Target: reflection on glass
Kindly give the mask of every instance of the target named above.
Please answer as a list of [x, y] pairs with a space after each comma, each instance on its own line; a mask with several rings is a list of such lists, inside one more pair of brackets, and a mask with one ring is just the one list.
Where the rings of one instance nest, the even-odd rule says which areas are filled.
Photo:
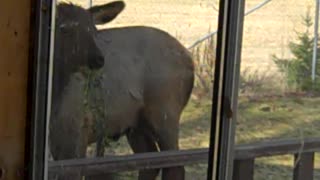
[[[199, 2], [188, 0], [169, 0], [153, 1], [139, 0], [133, 2], [113, 1], [93, 1], [93, 7], [83, 8], [88, 2], [84, 0], [75, 0], [71, 2], [58, 2], [56, 10], [52, 100], [52, 106], [49, 127], [49, 149], [52, 161], [108, 156], [108, 157], [138, 153], [156, 152], [174, 150], [202, 148], [207, 148], [209, 144], [209, 135], [212, 85], [215, 54], [215, 37], [210, 37], [198, 44], [192, 44], [197, 40], [216, 27], [218, 13], [216, 9], [218, 3], [207, 0]], [[196, 179], [205, 179], [207, 171], [207, 160], [200, 164], [163, 168], [160, 174], [160, 169], [149, 169], [138, 172], [120, 172], [109, 174], [92, 174], [85, 179], [128, 179], [151, 180], [161, 175], [163, 180]], [[49, 173], [49, 179], [81, 179], [84, 172], [76, 171], [71, 171], [67, 169], [59, 175]], [[202, 17], [194, 17], [195, 13]]]
[[[303, 163], [302, 167], [308, 167], [300, 174], [305, 180], [313, 176], [308, 171], [313, 168], [313, 163], [305, 157], [308, 146], [308, 138], [319, 137], [319, 114], [320, 110], [319, 85], [319, 65], [317, 65], [317, 75], [314, 83], [311, 79], [312, 60], [313, 56], [314, 20], [315, 5], [314, 1], [304, 0], [286, 0], [282, 1], [271, 1], [245, 18], [241, 66], [241, 77], [236, 134], [236, 141], [237, 145], [249, 144], [256, 149], [256, 154], [245, 158], [246, 163], [240, 164], [243, 168], [255, 160], [253, 170], [246, 168], [247, 172], [252, 173], [255, 180], [264, 180], [268, 179], [277, 180], [293, 179], [293, 176], [299, 177], [299, 162]], [[265, 1], [253, 0], [247, 0], [246, 5], [247, 10]], [[314, 178], [319, 179], [319, 168], [318, 157], [317, 153], [314, 165]], [[285, 144], [286, 143], [296, 144], [295, 148]]]

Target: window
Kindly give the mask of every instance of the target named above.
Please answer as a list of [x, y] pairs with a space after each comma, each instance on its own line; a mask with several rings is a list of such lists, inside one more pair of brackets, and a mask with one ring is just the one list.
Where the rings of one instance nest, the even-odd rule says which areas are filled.
[[[312, 79], [313, 59], [319, 59], [313, 56], [316, 52], [318, 40], [314, 41], [315, 33], [315, 22], [319, 22], [315, 16], [319, 11], [314, 1], [278, 1], [269, 0], [265, 1], [246, 1], [246, 17], [244, 23], [241, 63], [240, 84], [238, 98], [238, 112], [235, 136], [236, 140], [234, 170], [235, 179], [248, 179], [260, 180], [271, 179], [275, 180], [298, 179], [319, 179], [318, 169], [319, 164], [318, 159], [319, 140], [318, 101], [318, 85], [317, 74], [314, 81]], [[316, 42], [316, 48], [314, 48], [314, 42]], [[316, 64], [315, 69], [318, 69]]]
[[[88, 178], [153, 179], [157, 176], [161, 176], [165, 179], [223, 179], [232, 177], [234, 128], [237, 103], [237, 92], [243, 16], [244, 2], [231, 1], [204, 1], [198, 2], [189, 0], [133, 1], [117, 1], [111, 2], [91, 1], [53, 2], [48, 0], [39, 2], [39, 48], [36, 77], [34, 110], [34, 129], [32, 137], [33, 179], [81, 179], [84, 175]], [[213, 32], [208, 37], [198, 40], [207, 32], [219, 28], [218, 39]]]

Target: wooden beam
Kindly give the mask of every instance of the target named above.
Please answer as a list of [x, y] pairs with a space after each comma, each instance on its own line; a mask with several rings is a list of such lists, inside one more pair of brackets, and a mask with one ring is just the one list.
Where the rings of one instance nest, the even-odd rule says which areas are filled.
[[1, 179], [12, 180], [22, 179], [24, 167], [25, 149], [25, 136], [27, 105], [27, 97], [29, 45], [29, 40], [31, 5], [31, 0], [4, 0], [1, 1], [0, 10], [1, 14], [0, 19], [0, 171]]
[[126, 171], [145, 169], [150, 169], [170, 167], [199, 163], [207, 162], [208, 157], [208, 148], [203, 149], [189, 150], [173, 151], [169, 151], [157, 153], [146, 153], [130, 155], [118, 156], [113, 156], [101, 158], [79, 159], [74, 160], [70, 160], [54, 161], [49, 163], [49, 175], [54, 174], [75, 173], [79, 173], [82, 175], [92, 175], [104, 173]]
[[240, 145], [236, 147], [235, 155], [235, 159], [248, 159], [260, 157], [272, 156], [279, 155], [294, 154], [299, 153], [302, 148], [302, 152], [319, 152], [320, 150], [320, 139], [318, 138], [309, 138], [301, 141], [300, 139], [278, 140], [267, 141], [256, 143]]
[[[208, 151], [207, 147], [202, 149], [185, 150], [177, 151], [172, 151], [152, 153], [147, 153], [130, 155], [105, 157], [101, 158], [79, 159], [55, 161], [49, 162], [49, 174], [79, 173], [82, 175], [92, 175], [104, 173], [148, 169], [161, 168], [200, 163], [208, 163]], [[305, 139], [303, 144], [298, 140], [280, 140], [261, 143], [241, 145], [236, 147], [235, 156], [235, 160], [239, 160], [239, 162], [245, 161], [249, 159], [252, 160], [258, 157], [278, 155], [293, 154], [300, 152], [319, 152], [320, 150], [320, 138], [315, 138], [313, 139]], [[303, 145], [303, 149], [301, 150], [302, 145]]]

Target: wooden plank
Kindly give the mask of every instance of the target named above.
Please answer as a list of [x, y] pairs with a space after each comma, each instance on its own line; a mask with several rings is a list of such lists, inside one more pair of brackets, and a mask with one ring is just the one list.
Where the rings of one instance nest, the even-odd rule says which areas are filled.
[[244, 160], [236, 160], [234, 161], [233, 176], [232, 180], [253, 180], [254, 178], [254, 159], [248, 159]]
[[319, 152], [320, 150], [320, 139], [318, 138], [309, 138], [302, 141], [298, 139], [281, 140], [277, 140], [267, 141], [256, 143], [240, 145], [236, 147], [235, 155], [235, 159], [247, 159], [259, 157], [273, 156], [277, 155], [294, 154], [300, 152], [301, 148], [303, 148], [301, 152]]
[[0, 10], [1, 14], [0, 19], [0, 148], [0, 172], [2, 177], [1, 179], [11, 180], [22, 179], [24, 171], [25, 147], [25, 132], [27, 115], [27, 97], [29, 49], [30, 16], [31, 12], [31, 0], [27, 0], [23, 1], [19, 0], [1, 0]]
[[294, 175], [293, 180], [313, 180], [314, 162], [314, 153], [312, 152], [307, 152], [309, 153], [295, 154], [295, 160]]
[[189, 150], [174, 151], [170, 151], [154, 153], [148, 153], [129, 155], [119, 156], [115, 156], [100, 158], [80, 159], [74, 160], [70, 160], [54, 161], [49, 163], [49, 175], [53, 174], [76, 173], [78, 172], [82, 175], [92, 175], [104, 173], [126, 171], [145, 169], [163, 168], [168, 167], [178, 166], [198, 163], [202, 163], [207, 162], [208, 158], [208, 148], [203, 149]]

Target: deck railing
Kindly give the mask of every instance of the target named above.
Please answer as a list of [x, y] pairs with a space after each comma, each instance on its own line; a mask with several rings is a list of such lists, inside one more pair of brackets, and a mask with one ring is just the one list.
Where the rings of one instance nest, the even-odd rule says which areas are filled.
[[[49, 175], [69, 173], [79, 173], [84, 176], [102, 174], [116, 172], [146, 169], [162, 168], [201, 163], [207, 163], [208, 159], [208, 151], [207, 147], [202, 149], [198, 149], [149, 153], [138, 154], [118, 156], [111, 156], [100, 158], [92, 158], [55, 161], [49, 162]], [[310, 139], [296, 140], [298, 139], [288, 140], [276, 140], [265, 142], [250, 144], [238, 145], [235, 149], [235, 155], [233, 175], [233, 180], [253, 180], [254, 174], [254, 167], [255, 159], [261, 157], [293, 154], [295, 160], [295, 164], [293, 170], [293, 180], [313, 180], [314, 161], [315, 153], [320, 151], [320, 138], [308, 138]]]

